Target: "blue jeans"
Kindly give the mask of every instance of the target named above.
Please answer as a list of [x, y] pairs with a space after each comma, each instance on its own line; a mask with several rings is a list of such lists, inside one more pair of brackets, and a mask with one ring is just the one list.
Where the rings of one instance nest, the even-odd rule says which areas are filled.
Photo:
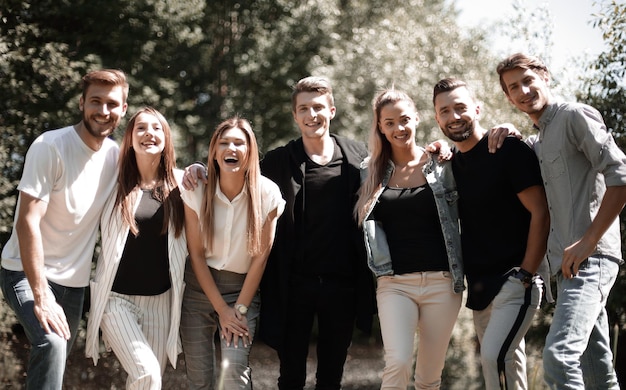
[[50, 290], [54, 295], [58, 304], [63, 308], [70, 328], [71, 338], [67, 341], [55, 333], [45, 333], [34, 313], [34, 302], [32, 290], [23, 271], [11, 271], [1, 268], [0, 273], [0, 286], [6, 301], [15, 313], [31, 344], [26, 383], [26, 389], [39, 389], [61, 390], [66, 360], [76, 337], [82, 313], [85, 288], [75, 288], [65, 287], [52, 282], [48, 282]]
[[[252, 389], [251, 372], [249, 365], [250, 343], [245, 348], [241, 339], [236, 347], [233, 343], [227, 347], [225, 340], [219, 337], [222, 361], [220, 377], [216, 379], [216, 336], [219, 331], [219, 317], [198, 282], [189, 263], [187, 263], [185, 274], [186, 289], [183, 296], [180, 331], [185, 360], [188, 383], [188, 388], [196, 390], [200, 389], [207, 390], [219, 388], [230, 389]], [[210, 268], [217, 287], [226, 303], [232, 306], [236, 303], [246, 275], [223, 271], [217, 271]], [[246, 315], [248, 322], [250, 337], [254, 337], [260, 309], [260, 297], [258, 292], [252, 302]]]
[[565, 279], [560, 272], [556, 275], [557, 283], [557, 303], [543, 353], [545, 379], [550, 389], [620, 389], [612, 363], [607, 314], [605, 308], [607, 298], [618, 274], [619, 264], [604, 257], [591, 257], [582, 263], [577, 276], [571, 279]]

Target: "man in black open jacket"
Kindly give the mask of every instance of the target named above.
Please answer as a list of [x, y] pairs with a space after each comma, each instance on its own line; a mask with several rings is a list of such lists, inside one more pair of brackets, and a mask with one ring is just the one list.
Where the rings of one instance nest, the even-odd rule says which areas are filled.
[[306, 377], [306, 362], [314, 318], [318, 321], [316, 389], [340, 389], [344, 365], [355, 324], [361, 330], [369, 333], [375, 308], [375, 298], [373, 277], [367, 268], [362, 236], [352, 215], [359, 184], [359, 164], [368, 154], [364, 144], [330, 134], [329, 127], [335, 111], [331, 86], [325, 78], [308, 77], [297, 82], [292, 96], [293, 116], [303, 136], [266, 154], [261, 163], [262, 174], [278, 184], [286, 201], [286, 208], [278, 224], [275, 240], [261, 285], [262, 302], [260, 328], [260, 337], [278, 352], [280, 363], [279, 389], [303, 389]]

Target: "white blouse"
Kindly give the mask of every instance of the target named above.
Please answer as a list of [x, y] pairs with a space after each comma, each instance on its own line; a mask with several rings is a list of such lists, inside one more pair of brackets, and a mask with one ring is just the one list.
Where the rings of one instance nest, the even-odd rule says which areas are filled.
[[[252, 260], [247, 250], [247, 235], [248, 199], [246, 187], [231, 201], [223, 194], [218, 182], [216, 188], [216, 197], [214, 203], [214, 228], [213, 247], [212, 251], [206, 250], [205, 255], [207, 265], [217, 270], [223, 270], [243, 274], [248, 272]], [[265, 223], [267, 216], [272, 210], [277, 209], [279, 218], [284, 210], [285, 202], [277, 185], [262, 175], [259, 182], [262, 203], [261, 210], [263, 219], [261, 223]], [[200, 215], [203, 194], [205, 190], [205, 184], [200, 181], [198, 186], [193, 190], [181, 192], [181, 196], [185, 204]]]

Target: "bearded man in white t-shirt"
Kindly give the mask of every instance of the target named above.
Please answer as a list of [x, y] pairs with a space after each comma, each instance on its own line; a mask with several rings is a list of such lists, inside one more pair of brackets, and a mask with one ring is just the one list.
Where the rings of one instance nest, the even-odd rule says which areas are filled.
[[84, 293], [89, 281], [92, 260], [101, 212], [116, 183], [116, 167], [119, 150], [117, 144], [109, 137], [118, 126], [127, 109], [128, 84], [123, 71], [106, 69], [91, 72], [83, 77], [79, 107], [82, 112], [82, 120], [76, 125], [45, 132], [34, 141], [26, 155], [23, 175], [18, 186], [19, 194], [12, 235], [2, 251], [0, 283], [4, 297], [24, 328], [31, 345], [26, 384], [26, 389], [61, 389], [66, 360], [76, 336], [82, 313]]

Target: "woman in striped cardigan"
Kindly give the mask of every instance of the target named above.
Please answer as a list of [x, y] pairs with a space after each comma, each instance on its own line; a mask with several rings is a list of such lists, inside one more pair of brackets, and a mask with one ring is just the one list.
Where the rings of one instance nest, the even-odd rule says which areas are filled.
[[101, 219], [102, 249], [91, 285], [91, 307], [87, 328], [86, 355], [97, 364], [100, 346], [98, 333], [100, 328], [106, 349], [113, 350], [128, 375], [126, 388], [160, 389], [162, 376], [168, 359], [176, 368], [177, 356], [181, 349], [179, 330], [182, 296], [184, 289], [183, 276], [187, 251], [184, 230], [184, 212], [178, 184], [182, 179], [182, 171], [175, 169], [175, 155], [170, 128], [164, 117], [155, 109], [148, 107], [137, 112], [128, 122], [120, 150], [118, 185], [105, 207]]

